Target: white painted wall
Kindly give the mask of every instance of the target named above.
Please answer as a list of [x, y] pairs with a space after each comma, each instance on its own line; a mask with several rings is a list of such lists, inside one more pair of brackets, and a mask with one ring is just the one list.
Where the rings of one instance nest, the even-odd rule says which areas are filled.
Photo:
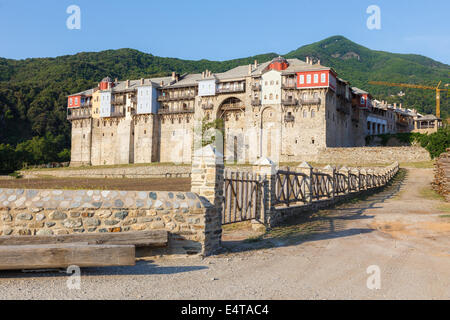
[[157, 95], [156, 88], [155, 88], [151, 86], [143, 86], [137, 88], [137, 114], [143, 114], [156, 113], [158, 109], [157, 100]]
[[281, 103], [281, 73], [275, 70], [272, 70], [262, 75], [262, 105], [279, 104]]
[[111, 115], [111, 92], [109, 91], [102, 91], [104, 92], [100, 92], [100, 117], [110, 117]]
[[216, 93], [216, 81], [214, 80], [201, 80], [200, 82], [199, 80], [198, 91], [198, 95], [201, 96], [214, 96]]

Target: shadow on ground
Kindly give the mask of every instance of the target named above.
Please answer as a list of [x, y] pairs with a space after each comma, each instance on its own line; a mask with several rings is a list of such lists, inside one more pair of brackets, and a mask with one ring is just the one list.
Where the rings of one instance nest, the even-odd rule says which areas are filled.
[[370, 219], [374, 217], [364, 213], [370, 209], [379, 208], [379, 205], [397, 195], [404, 187], [407, 174], [407, 170], [401, 168], [392, 181], [381, 190], [376, 193], [364, 195], [342, 203], [338, 204], [331, 208], [309, 213], [287, 220], [280, 226], [267, 231], [261, 235], [240, 241], [223, 241], [222, 244], [226, 252], [242, 252], [277, 247], [298, 245], [302, 243], [334, 238], [347, 237], [373, 232], [375, 229], [367, 228], [348, 228], [348, 222], [353, 220]]
[[[131, 267], [130, 266], [116, 267], [99, 267], [81, 268], [81, 276], [98, 276], [105, 275], [103, 276], [124, 275], [162, 275], [183, 273], [188, 272], [209, 269], [205, 266], [159, 266], [149, 261], [138, 261], [135, 266]], [[55, 277], [67, 277], [71, 275], [71, 273], [67, 274], [66, 269], [48, 269], [46, 270], [39, 270], [33, 271], [29, 270], [25, 271], [0, 271], [0, 279], [11, 278], [30, 278]]]

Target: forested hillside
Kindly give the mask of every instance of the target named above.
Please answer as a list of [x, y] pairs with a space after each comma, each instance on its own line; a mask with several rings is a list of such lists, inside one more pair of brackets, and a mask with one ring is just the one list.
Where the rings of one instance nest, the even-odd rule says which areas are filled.
[[[26, 163], [40, 163], [50, 160], [47, 156], [41, 158], [30, 155], [39, 148], [39, 143], [49, 142], [50, 148], [58, 148], [52, 152], [54, 162], [67, 159], [70, 146], [70, 124], [66, 119], [66, 95], [93, 87], [105, 76], [122, 79], [135, 79], [169, 74], [173, 71], [182, 72], [201, 72], [208, 69], [214, 72], [221, 72], [236, 66], [251, 63], [256, 59], [260, 62], [268, 61], [279, 54], [271, 53], [239, 59], [224, 61], [197, 60], [197, 61], [158, 57], [131, 49], [122, 49], [97, 52], [81, 53], [53, 58], [44, 58], [20, 60], [0, 59], [0, 157], [7, 152], [17, 152], [18, 147], [21, 151]], [[434, 112], [435, 101], [434, 92], [421, 90], [407, 89], [404, 97], [395, 96], [402, 88], [395, 88], [372, 86], [367, 83], [372, 80], [415, 83], [434, 85], [441, 79], [446, 83], [450, 82], [450, 66], [419, 55], [396, 54], [371, 50], [340, 36], [336, 36], [300, 48], [283, 55], [288, 58], [298, 58], [304, 60], [307, 55], [321, 60], [321, 64], [335, 68], [340, 77], [350, 81], [353, 85], [369, 91], [377, 98], [395, 102], [402, 102], [404, 106], [413, 107], [426, 113]], [[444, 95], [442, 99], [442, 114], [445, 118], [449, 113], [450, 99]], [[29, 150], [25, 155], [23, 149]], [[10, 145], [7, 150], [6, 144]]]

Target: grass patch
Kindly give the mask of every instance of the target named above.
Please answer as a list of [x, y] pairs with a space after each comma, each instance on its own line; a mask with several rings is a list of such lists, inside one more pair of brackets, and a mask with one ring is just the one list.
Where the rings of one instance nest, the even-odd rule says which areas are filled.
[[446, 215], [441, 215], [438, 217], [443, 218], [450, 218], [450, 214]]
[[420, 196], [425, 199], [432, 200], [444, 200], [444, 198], [435, 191], [429, 186], [422, 188], [419, 192]]
[[430, 160], [432, 161], [411, 162], [402, 162], [398, 164], [402, 167], [409, 168], [433, 168], [434, 166], [434, 160]]
[[448, 213], [450, 213], [450, 204], [441, 204], [443, 205], [439, 205], [437, 208], [437, 210]]
[[251, 229], [251, 221], [242, 221], [244, 222], [240, 222], [228, 224], [222, 226], [223, 231], [229, 231], [246, 230]]
[[177, 166], [184, 167], [191, 166], [191, 164], [186, 164], [166, 163], [155, 162], [153, 163], [131, 164], [110, 165], [88, 166], [71, 167], [51, 168], [26, 168], [19, 170], [23, 172], [32, 171], [51, 171], [56, 170], [60, 171], [69, 170], [88, 170], [101, 169], [120, 168], [137, 167], [160, 166]]

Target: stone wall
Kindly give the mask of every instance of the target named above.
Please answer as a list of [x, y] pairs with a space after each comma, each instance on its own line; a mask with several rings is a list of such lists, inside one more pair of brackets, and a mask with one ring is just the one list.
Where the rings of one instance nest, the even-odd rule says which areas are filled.
[[399, 162], [413, 162], [430, 161], [431, 159], [428, 151], [423, 148], [415, 146], [410, 146], [406, 147], [365, 147], [343, 148], [327, 148], [320, 150], [317, 155], [306, 155], [284, 159], [286, 161], [308, 161], [322, 163], [356, 165], [363, 163], [391, 163], [396, 161]]
[[13, 189], [0, 189], [0, 235], [52, 235], [82, 233], [111, 232], [123, 232], [145, 230], [169, 230], [169, 247], [162, 252], [173, 254], [209, 254], [211, 242], [206, 234], [210, 228], [211, 217], [217, 217], [217, 210], [205, 199], [192, 192], [154, 192], [120, 191], [68, 190], [35, 190]]

